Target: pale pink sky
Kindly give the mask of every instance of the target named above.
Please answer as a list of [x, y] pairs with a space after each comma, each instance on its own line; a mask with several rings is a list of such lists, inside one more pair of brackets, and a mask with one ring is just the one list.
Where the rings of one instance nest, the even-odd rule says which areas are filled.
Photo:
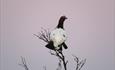
[[20, 56], [24, 56], [26, 59], [31, 70], [43, 70], [43, 66], [47, 66], [47, 70], [55, 70], [57, 66], [58, 59], [54, 56], [50, 55], [49, 51], [48, 49], [44, 47], [46, 43], [40, 40], [32, 34], [36, 34], [41, 31], [41, 27], [51, 30], [55, 28], [61, 15], [65, 15], [69, 18], [65, 21], [65, 26], [64, 26], [67, 32], [68, 36], [68, 38], [66, 42], [68, 46], [68, 50], [64, 50], [64, 52], [67, 58], [70, 62], [68, 64], [68, 70], [74, 70], [74, 66], [75, 64], [71, 55], [73, 54], [83, 59], [85, 58], [88, 60], [82, 70], [115, 70], [115, 1], [113, 0], [1, 0], [1, 27], [0, 31], [1, 35], [0, 50], [0, 70], [22, 70], [24, 69], [17, 64], [20, 63]]

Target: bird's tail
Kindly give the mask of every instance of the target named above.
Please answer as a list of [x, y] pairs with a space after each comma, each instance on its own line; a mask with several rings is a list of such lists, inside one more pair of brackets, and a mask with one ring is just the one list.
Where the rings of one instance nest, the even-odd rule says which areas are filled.
[[62, 44], [65, 49], [67, 49], [68, 48], [66, 44], [65, 43], [65, 42]]

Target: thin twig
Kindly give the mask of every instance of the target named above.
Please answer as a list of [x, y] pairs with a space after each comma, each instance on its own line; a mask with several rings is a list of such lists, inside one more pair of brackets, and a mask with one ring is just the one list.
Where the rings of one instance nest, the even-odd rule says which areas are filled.
[[29, 70], [29, 67], [28, 69], [27, 64], [25, 58], [21, 56], [21, 62], [23, 63], [19, 64], [19, 65], [25, 68], [25, 70]]
[[59, 58], [58, 68], [55, 70], [61, 70], [62, 69], [61, 60]]
[[46, 66], [43, 66], [44, 70], [46, 70]]
[[81, 70], [81, 69], [84, 65], [86, 63], [86, 59], [80, 61], [79, 58], [73, 55], [74, 59], [74, 60], [76, 63], [76, 70]]
[[64, 68], [64, 70], [67, 70], [67, 65], [68, 61], [65, 60], [65, 57], [62, 52], [56, 51], [54, 52], [56, 53], [49, 52], [52, 54], [50, 55], [55, 55], [56, 56], [62, 61]]
[[40, 39], [46, 42], [47, 44], [50, 40], [50, 34], [49, 30], [48, 30], [41, 28], [43, 29], [40, 33], [39, 31], [39, 35], [35, 34], [32, 35], [34, 35]]

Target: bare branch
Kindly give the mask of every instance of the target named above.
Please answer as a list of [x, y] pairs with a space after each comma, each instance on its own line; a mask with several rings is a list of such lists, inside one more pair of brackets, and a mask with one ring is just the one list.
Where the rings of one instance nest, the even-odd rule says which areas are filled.
[[55, 70], [61, 70], [62, 69], [61, 60], [59, 58], [58, 68]]
[[29, 68], [27, 66], [25, 58], [21, 56], [21, 62], [23, 63], [19, 64], [19, 65], [25, 68], [25, 70], [29, 70]]
[[40, 39], [48, 43], [50, 40], [50, 34], [49, 30], [48, 30], [41, 28], [43, 29], [40, 33], [39, 31], [39, 35], [35, 34], [34, 35]]
[[86, 59], [85, 59], [83, 60], [82, 60], [80, 65], [79, 70], [81, 70], [81, 69], [84, 65], [86, 63]]
[[81, 70], [81, 69], [84, 65], [86, 61], [86, 59], [80, 61], [79, 58], [73, 55], [74, 59], [74, 60], [76, 63], [76, 70]]
[[64, 67], [65, 70], [67, 70], [67, 65], [68, 61], [65, 61], [65, 57], [62, 52], [58, 52], [61, 54]]
[[62, 52], [58, 51], [55, 51], [55, 53], [52, 53], [50, 50], [51, 55], [57, 56], [59, 59], [60, 60], [62, 61], [64, 68], [64, 70], [67, 70], [67, 65], [68, 61], [65, 60], [65, 57]]
[[44, 70], [46, 70], [46, 66], [43, 66]]
[[[65, 70], [67, 70], [67, 65], [68, 61], [65, 60], [65, 56], [64, 56], [63, 52], [61, 52], [57, 50], [53, 50], [54, 52], [54, 53], [50, 51], [50, 54], [55, 56], [58, 57], [60, 62], [59, 61], [57, 70], [59, 70], [59, 68], [61, 64], [62, 63], [63, 63], [64, 69]], [[47, 43], [51, 42], [50, 41], [50, 34], [49, 30], [48, 30], [41, 28], [43, 29], [39, 34], [39, 35], [34, 34], [35, 36], [44, 41]], [[74, 59], [75, 63], [76, 61], [76, 70], [80, 70], [84, 65], [86, 61], [86, 59], [80, 61], [78, 57], [74, 56], [73, 55]], [[45, 70], [46, 70], [46, 69], [45, 68]]]

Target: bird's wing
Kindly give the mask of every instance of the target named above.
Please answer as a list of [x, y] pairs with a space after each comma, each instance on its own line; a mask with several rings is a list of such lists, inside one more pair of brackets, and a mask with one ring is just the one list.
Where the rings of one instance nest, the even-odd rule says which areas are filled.
[[54, 50], [55, 48], [53, 44], [53, 41], [51, 41], [44, 47], [50, 48], [48, 49]]

